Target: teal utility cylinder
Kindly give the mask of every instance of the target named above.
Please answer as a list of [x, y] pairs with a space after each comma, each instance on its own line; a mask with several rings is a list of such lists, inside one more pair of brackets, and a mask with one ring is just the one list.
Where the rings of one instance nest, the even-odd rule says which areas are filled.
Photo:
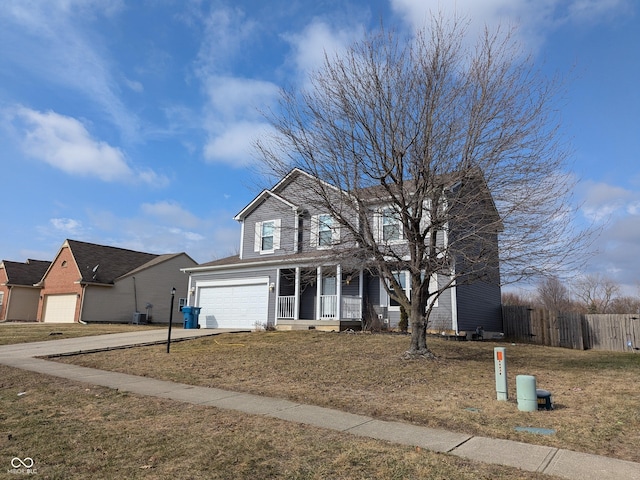
[[517, 375], [516, 380], [517, 397], [518, 409], [521, 411], [533, 412], [538, 410], [538, 402], [536, 388], [536, 380], [535, 376], [527, 375]]

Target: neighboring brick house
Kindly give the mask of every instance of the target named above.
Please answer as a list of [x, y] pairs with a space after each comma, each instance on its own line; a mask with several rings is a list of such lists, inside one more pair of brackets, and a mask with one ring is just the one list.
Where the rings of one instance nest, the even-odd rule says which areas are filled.
[[179, 315], [180, 299], [186, 299], [187, 280], [181, 270], [198, 264], [185, 253], [159, 255], [71, 240], [66, 240], [39, 283], [41, 289], [37, 313], [38, 321], [63, 323], [78, 322], [93, 322], [126, 323], [132, 322], [135, 314], [136, 319], [156, 323], [168, 323], [171, 288], [176, 287], [174, 315]]
[[[189, 304], [200, 307], [199, 324], [206, 328], [251, 328], [257, 325], [274, 326], [279, 329], [315, 329], [332, 330], [360, 327], [362, 319], [379, 319], [393, 329], [400, 321], [400, 306], [387, 293], [383, 279], [363, 261], [354, 260], [354, 242], [321, 207], [322, 202], [314, 201], [312, 186], [318, 179], [299, 169], [294, 169], [271, 189], [264, 190], [234, 218], [241, 223], [240, 254], [185, 269], [189, 275]], [[485, 246], [493, 251], [496, 262], [485, 269], [491, 280], [453, 286], [434, 301], [430, 319], [430, 329], [474, 332], [479, 324], [488, 332], [502, 332], [497, 231]], [[379, 244], [394, 249], [406, 248], [399, 219], [378, 196], [372, 196], [372, 203], [368, 205], [366, 215]], [[409, 297], [411, 293], [410, 277], [406, 271], [399, 271], [396, 278]], [[488, 196], [485, 207], [474, 206], [479, 215], [498, 215]], [[432, 286], [448, 284], [448, 276], [435, 274], [430, 280]], [[346, 245], [345, 252], [351, 252], [351, 258], [340, 258], [340, 247]], [[336, 188], [330, 186], [336, 195], [344, 194]], [[454, 234], [457, 228], [451, 226], [450, 235]]]
[[37, 317], [38, 306], [40, 293], [40, 287], [35, 286], [41, 279], [52, 262], [29, 259], [25, 263], [3, 260], [0, 264], [0, 321], [35, 321]]

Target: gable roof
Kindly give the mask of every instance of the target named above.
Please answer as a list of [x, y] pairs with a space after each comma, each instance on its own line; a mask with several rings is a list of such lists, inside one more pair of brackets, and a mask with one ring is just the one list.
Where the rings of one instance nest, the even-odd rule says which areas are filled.
[[100, 245], [72, 240], [67, 240], [66, 243], [69, 247], [74, 258], [81, 276], [80, 283], [90, 283], [113, 284], [114, 280], [158, 257], [156, 254], [141, 252], [109, 246]]
[[195, 265], [197, 265], [197, 262], [184, 252], [179, 253], [162, 254], [138, 267], [128, 272], [117, 278], [121, 278], [125, 276], [133, 275], [151, 267], [160, 264], [164, 262], [183, 255]]
[[297, 210], [299, 208], [297, 206], [279, 195], [270, 190], [265, 189], [257, 196], [244, 208], [233, 218], [239, 221], [245, 217], [252, 211], [264, 200], [268, 197], [272, 197], [288, 206], [293, 210]]
[[4, 260], [2, 261], [7, 277], [7, 281], [6, 285], [11, 286], [27, 286], [32, 287], [41, 280], [51, 263], [50, 261], [45, 261], [29, 259], [25, 262], [16, 262]]
[[[112, 285], [115, 279], [158, 257], [159, 255], [129, 250], [115, 247], [100, 245], [68, 239], [66, 239], [56, 257], [58, 257], [63, 248], [68, 247], [80, 274], [79, 282]], [[47, 275], [51, 267], [50, 265], [43, 277]]]

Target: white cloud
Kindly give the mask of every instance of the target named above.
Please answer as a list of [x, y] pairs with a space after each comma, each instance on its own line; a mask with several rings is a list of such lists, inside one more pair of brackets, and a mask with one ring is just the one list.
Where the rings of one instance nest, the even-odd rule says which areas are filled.
[[232, 213], [227, 211], [212, 211], [207, 213], [206, 218], [201, 219], [176, 202], [169, 200], [141, 204], [138, 212], [128, 216], [120, 216], [110, 211], [88, 211], [86, 223], [91, 226], [91, 235], [75, 235], [77, 239], [98, 243], [154, 253], [185, 252], [199, 262], [205, 262], [228, 254], [237, 250], [240, 231], [239, 226], [232, 218]]
[[578, 185], [578, 195], [583, 199], [582, 212], [588, 220], [602, 224], [603, 228], [595, 243], [597, 254], [590, 259], [588, 273], [600, 273], [605, 272], [628, 292], [640, 283], [640, 235], [640, 192], [601, 182], [585, 181]]
[[203, 223], [194, 215], [175, 202], [169, 201], [161, 201], [154, 203], [145, 203], [141, 205], [141, 210], [144, 215], [151, 216], [167, 224], [180, 226], [188, 228], [193, 228]]
[[279, 92], [279, 87], [271, 82], [253, 79], [225, 76], [210, 76], [205, 81], [205, 88], [209, 101], [209, 105], [214, 111], [216, 116], [221, 116], [226, 120], [256, 118], [260, 116], [260, 109], [265, 109], [273, 103]]
[[144, 87], [142, 83], [138, 81], [132, 80], [125, 77], [123, 80], [124, 83], [128, 88], [137, 93], [141, 93], [144, 91]]
[[640, 199], [640, 194], [634, 191], [628, 190], [621, 187], [600, 182], [586, 181], [579, 184], [579, 194], [583, 198], [582, 211], [587, 219], [598, 222], [608, 219], [614, 216], [636, 215], [639, 213]]
[[[96, 21], [103, 21], [101, 17], [110, 17], [120, 12], [123, 7], [122, 1], [98, 0], [89, 1], [67, 0], [51, 2], [15, 0], [3, 5], [0, 11], [0, 42], [13, 45], [11, 49], [4, 49], [1, 59], [9, 65], [18, 65], [45, 82], [60, 85], [82, 94], [85, 100], [98, 105], [114, 125], [130, 140], [138, 137], [139, 121], [135, 114], [130, 112], [119, 97], [119, 86], [116, 80], [122, 75], [114, 75], [112, 62], [93, 26]], [[143, 85], [124, 81], [133, 90]], [[20, 38], [20, 43], [15, 42], [15, 38]]]
[[293, 51], [293, 61], [299, 74], [304, 77], [310, 72], [322, 66], [325, 58], [325, 54], [330, 58], [342, 52], [350, 45], [364, 34], [364, 30], [362, 26], [353, 26], [348, 28], [338, 29], [334, 29], [325, 22], [318, 20], [313, 20], [301, 33], [284, 35], [284, 38], [291, 44]]
[[226, 163], [232, 166], [241, 167], [253, 162], [253, 145], [257, 137], [265, 132], [270, 127], [263, 121], [261, 112], [269, 109], [279, 94], [279, 89], [274, 83], [258, 80], [225, 76], [211, 76], [203, 80], [209, 101], [205, 107], [207, 121], [204, 125], [208, 133], [208, 138], [203, 153], [206, 160], [212, 162]]
[[93, 138], [84, 125], [76, 119], [50, 111], [45, 113], [18, 106], [15, 110], [8, 112], [19, 137], [23, 151], [33, 158], [47, 163], [53, 167], [72, 175], [95, 177], [108, 182], [129, 182], [136, 179], [147, 182], [166, 183], [161, 177], [148, 170], [137, 173], [128, 165], [124, 154], [120, 149]]
[[202, 12], [198, 6], [187, 20], [189, 23], [202, 22], [203, 38], [197, 58], [196, 73], [202, 77], [207, 77], [227, 68], [228, 64], [239, 53], [241, 49], [254, 33], [257, 26], [256, 22], [248, 19], [241, 8], [222, 7], [215, 2], [211, 7], [209, 12]]
[[231, 124], [225, 129], [211, 134], [210, 138], [205, 146], [204, 153], [206, 161], [215, 162], [226, 163], [232, 166], [241, 167], [251, 164], [254, 160], [254, 142], [269, 131], [271, 127], [265, 123], [255, 122], [240, 122]]
[[451, 2], [440, 0], [391, 0], [392, 9], [404, 18], [407, 23], [416, 29], [422, 27], [432, 14], [436, 15], [440, 12], [446, 17], [458, 16], [469, 21], [468, 32], [471, 39], [476, 39], [486, 26], [493, 29], [500, 25], [505, 28], [518, 26], [517, 34], [524, 47], [535, 52], [544, 42], [546, 35], [565, 23], [578, 23], [598, 21], [625, 13], [631, 8], [631, 0], [509, 0], [458, 0]]
[[82, 222], [78, 220], [67, 218], [52, 218], [49, 222], [54, 228], [57, 232], [61, 232], [65, 235], [69, 235], [73, 236], [77, 235], [83, 231]]

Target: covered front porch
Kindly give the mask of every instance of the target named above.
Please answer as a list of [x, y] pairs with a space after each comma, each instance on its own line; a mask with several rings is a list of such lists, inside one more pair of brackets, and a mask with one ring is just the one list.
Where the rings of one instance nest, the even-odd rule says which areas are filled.
[[308, 329], [329, 330], [344, 330], [350, 328], [357, 329], [361, 327], [363, 304], [363, 291], [364, 277], [363, 272], [343, 271], [341, 265], [319, 266], [313, 269], [300, 267], [278, 269], [277, 281], [275, 287], [276, 295], [276, 328], [284, 330]]

